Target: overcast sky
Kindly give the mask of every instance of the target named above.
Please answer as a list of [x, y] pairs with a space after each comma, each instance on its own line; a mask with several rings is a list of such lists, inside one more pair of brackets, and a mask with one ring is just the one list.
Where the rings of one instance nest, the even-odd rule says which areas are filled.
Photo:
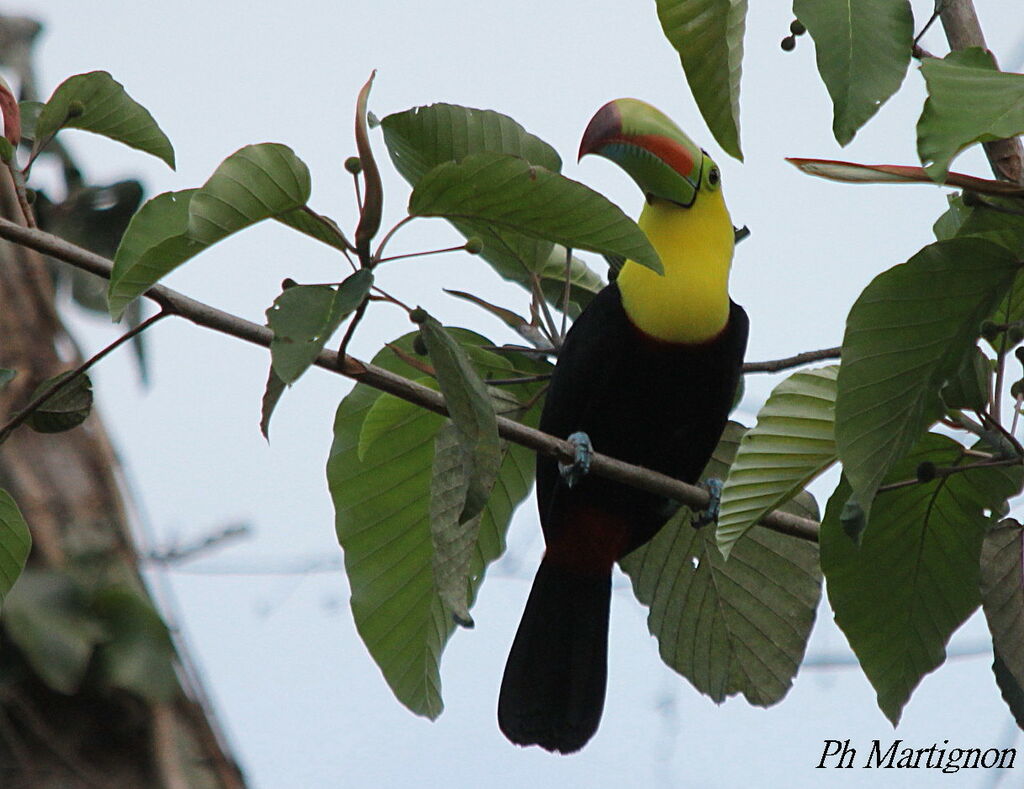
[[[921, 683], [894, 735], [859, 667], [804, 669], [786, 700], [767, 711], [734, 699], [718, 708], [660, 662], [641, 608], [619, 575], [613, 603], [608, 698], [601, 730], [581, 754], [565, 758], [513, 747], [499, 734], [494, 713], [501, 673], [542, 544], [532, 499], [517, 514], [510, 533], [511, 557], [491, 571], [474, 611], [476, 630], [454, 635], [442, 668], [446, 711], [435, 724], [416, 717], [395, 701], [354, 630], [342, 572], [287, 572], [340, 561], [324, 474], [334, 409], [351, 385], [344, 379], [315, 370], [286, 394], [275, 415], [270, 446], [258, 435], [259, 404], [268, 363], [265, 351], [171, 320], [150, 334], [152, 386], [141, 388], [128, 353], [115, 354], [95, 375], [98, 400], [122, 454], [151, 548], [189, 541], [234, 522], [249, 523], [255, 535], [202, 560], [155, 576], [200, 668], [237, 755], [255, 787], [493, 786], [586, 787], [878, 786], [873, 770], [815, 770], [825, 739], [905, 739], [908, 746], [1006, 747], [1016, 735], [990, 675], [990, 654], [951, 661]], [[177, 148], [178, 171], [109, 141], [76, 132], [63, 133], [93, 183], [140, 176], [151, 194], [200, 185], [223, 158], [248, 142], [278, 141], [290, 145], [313, 170], [313, 206], [350, 227], [355, 216], [350, 182], [340, 165], [354, 150], [351, 133], [355, 95], [373, 68], [379, 72], [369, 106], [378, 116], [441, 100], [505, 112], [560, 150], [566, 174], [598, 189], [632, 213], [641, 205], [635, 185], [607, 161], [573, 162], [582, 130], [598, 106], [620, 96], [642, 97], [663, 109], [718, 159], [733, 220], [753, 233], [737, 250], [731, 292], [752, 316], [751, 361], [839, 344], [848, 307], [871, 278], [931, 242], [930, 225], [945, 207], [944, 191], [936, 187], [843, 186], [801, 176], [782, 157], [801, 156], [916, 164], [914, 126], [923, 98], [923, 81], [913, 66], [901, 93], [842, 151], [831, 136], [831, 106], [814, 67], [813, 43], [805, 36], [792, 54], [778, 48], [792, 17], [787, 3], [751, 3], [741, 105], [745, 165], [722, 155], [700, 119], [673, 52], [661, 36], [652, 3], [527, 0], [518, 3], [388, 0], [376, 2], [127, 2], [44, 0], [7, 6], [46, 22], [37, 65], [46, 91], [74, 73], [105, 68], [151, 111]], [[266, 225], [231, 239], [169, 276], [168, 285], [259, 322], [285, 276], [316, 282], [337, 279], [339, 257], [281, 227]], [[497, 341], [513, 339], [502, 325], [440, 292], [455, 285], [525, 312], [526, 297], [475, 258], [451, 256], [387, 268], [379, 275], [386, 288], [452, 323], [475, 328]], [[1024, 23], [1006, 0], [977, 0], [991, 47], [1007, 61], [1019, 56]], [[401, 313], [381, 306], [363, 323], [349, 351], [364, 359], [410, 327]], [[998, 775], [967, 771], [955, 776], [901, 772], [884, 776], [885, 786], [987, 786]], [[421, 221], [395, 240], [394, 252], [447, 246], [455, 237], [442, 221]], [[823, 607], [808, 653], [814, 659], [850, 659], [846, 642]], [[401, 219], [408, 191], [387, 161], [379, 136], [374, 143], [385, 170], [386, 218]], [[774, 379], [750, 376], [739, 417], [749, 425]], [[100, 319], [76, 317], [75, 324], [89, 349], [109, 342], [116, 330]], [[952, 649], [971, 651], [985, 642], [986, 626], [978, 616], [953, 637]], [[976, 154], [959, 159], [953, 169], [988, 176], [984, 160]], [[922, 42], [931, 52], [946, 52], [940, 32]], [[933, 4], [924, 0], [913, 5], [922, 22]]]

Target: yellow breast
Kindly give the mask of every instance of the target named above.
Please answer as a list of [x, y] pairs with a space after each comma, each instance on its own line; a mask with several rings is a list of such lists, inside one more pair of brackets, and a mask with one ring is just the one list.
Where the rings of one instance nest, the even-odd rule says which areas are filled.
[[661, 258], [666, 273], [662, 276], [632, 261], [627, 261], [617, 279], [626, 313], [637, 327], [646, 333], [664, 341], [679, 343], [701, 343], [714, 338], [726, 325], [729, 313], [728, 281], [734, 246], [734, 231], [721, 191], [702, 192], [691, 208], [683, 208], [664, 201], [654, 201], [646, 205], [638, 221]]

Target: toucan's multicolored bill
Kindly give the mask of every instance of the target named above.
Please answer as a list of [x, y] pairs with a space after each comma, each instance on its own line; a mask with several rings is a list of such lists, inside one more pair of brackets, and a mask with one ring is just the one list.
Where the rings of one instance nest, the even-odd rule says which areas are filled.
[[608, 102], [595, 114], [584, 133], [579, 152], [579, 159], [588, 154], [596, 154], [612, 160], [629, 174], [648, 197], [665, 199], [686, 207], [691, 206], [699, 189], [704, 153], [669, 117], [653, 106], [637, 99], [624, 98]]

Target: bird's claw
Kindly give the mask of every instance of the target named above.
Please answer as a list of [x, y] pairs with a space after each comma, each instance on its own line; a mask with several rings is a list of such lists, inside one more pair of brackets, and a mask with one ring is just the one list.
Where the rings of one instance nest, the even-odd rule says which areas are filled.
[[559, 462], [559, 471], [567, 486], [571, 488], [589, 473], [593, 452], [592, 442], [586, 432], [579, 431], [571, 434], [567, 439], [574, 447], [574, 461], [568, 464]]
[[716, 523], [719, 515], [720, 506], [723, 483], [720, 479], [711, 477], [698, 483], [698, 486], [707, 491], [710, 499], [706, 509], [694, 513], [692, 521], [693, 527], [698, 529], [712, 523]]

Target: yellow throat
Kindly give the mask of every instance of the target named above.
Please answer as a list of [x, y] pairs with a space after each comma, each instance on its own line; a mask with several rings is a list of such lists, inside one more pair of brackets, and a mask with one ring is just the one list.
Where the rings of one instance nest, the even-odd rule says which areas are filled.
[[634, 324], [645, 333], [667, 342], [694, 344], [713, 340], [727, 324], [729, 313], [728, 281], [734, 246], [734, 231], [721, 189], [709, 192], [702, 190], [691, 208], [683, 208], [667, 201], [657, 200], [646, 203], [638, 222], [661, 258], [665, 273], [664, 277], [632, 261], [626, 262], [617, 278], [625, 311]]

